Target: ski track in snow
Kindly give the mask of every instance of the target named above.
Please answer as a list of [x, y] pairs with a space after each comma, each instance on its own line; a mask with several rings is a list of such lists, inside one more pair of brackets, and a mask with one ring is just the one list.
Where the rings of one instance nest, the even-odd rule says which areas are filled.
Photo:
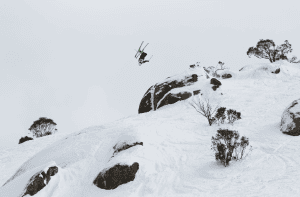
[[[242, 119], [237, 121], [232, 125], [226, 124], [209, 126], [206, 119], [188, 104], [189, 100], [181, 101], [173, 105], [165, 106], [154, 112], [150, 112], [118, 120], [98, 128], [92, 128], [69, 135], [69, 142], [65, 139], [64, 143], [78, 143], [72, 146], [79, 146], [85, 149], [82, 153], [78, 152], [74, 159], [70, 159], [64, 164], [55, 161], [61, 167], [59, 172], [47, 186], [35, 196], [37, 197], [82, 196], [207, 196], [300, 196], [300, 190], [297, 181], [300, 177], [300, 157], [297, 151], [300, 147], [299, 137], [285, 135], [280, 132], [279, 126], [282, 113], [288, 104], [300, 97], [298, 92], [299, 80], [295, 78], [283, 81], [279, 79], [266, 79], [262, 80], [250, 79], [232, 79], [222, 80], [222, 90], [224, 94], [221, 106], [241, 112]], [[226, 128], [239, 131], [240, 135], [248, 137], [253, 150], [243, 160], [230, 162], [230, 165], [226, 167], [215, 161], [214, 153], [211, 149], [211, 137], [215, 136], [217, 128]], [[24, 143], [23, 147], [19, 146], [15, 148], [0, 151], [0, 166], [1, 172], [0, 184], [2, 185], [19, 169], [20, 165], [43, 149], [46, 150], [49, 145], [59, 140], [55, 135], [46, 138]], [[100, 171], [119, 162], [130, 165], [136, 161], [141, 165], [134, 181], [120, 186], [114, 190], [102, 190], [92, 185], [94, 179]], [[124, 135], [132, 136], [133, 141], [144, 142], [143, 146], [136, 146], [121, 152], [111, 159], [113, 152], [112, 146]], [[82, 146], [80, 141], [76, 142], [76, 140], [88, 140], [89, 146]], [[59, 158], [54, 151], [52, 158]], [[76, 138], [78, 134], [86, 137]]]

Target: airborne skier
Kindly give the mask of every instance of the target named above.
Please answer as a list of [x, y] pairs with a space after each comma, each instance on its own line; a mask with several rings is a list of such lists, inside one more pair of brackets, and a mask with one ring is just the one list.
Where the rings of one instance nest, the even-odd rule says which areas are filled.
[[148, 54], [144, 52], [144, 50], [149, 43], [147, 44], [146, 45], [141, 51], [141, 47], [143, 43], [143, 41], [139, 48], [135, 56], [136, 59], [140, 54], [139, 60], [138, 58], [139, 65], [143, 64], [144, 63], [149, 62], [149, 60], [153, 57], [151, 56], [152, 57], [148, 60], [144, 60], [147, 55]]

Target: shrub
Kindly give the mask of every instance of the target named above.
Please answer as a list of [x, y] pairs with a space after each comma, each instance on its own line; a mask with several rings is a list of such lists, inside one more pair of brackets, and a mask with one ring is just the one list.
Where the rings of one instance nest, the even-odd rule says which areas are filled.
[[232, 123], [239, 119], [241, 119], [241, 113], [236, 111], [236, 110], [229, 109], [228, 111], [227, 109], [227, 115], [228, 121], [230, 124], [234, 124]]
[[226, 107], [220, 107], [219, 109], [218, 107], [217, 113], [215, 115], [215, 119], [217, 120], [218, 124], [221, 123], [223, 124], [226, 118], [225, 113]]
[[57, 131], [56, 126], [57, 125], [52, 119], [48, 119], [44, 117], [40, 117], [39, 120], [34, 121], [34, 122], [28, 130], [30, 130], [33, 134], [33, 136], [38, 137], [47, 136], [45, 135], [50, 135]]
[[[212, 144], [211, 149], [216, 152], [215, 153], [215, 159], [220, 162], [226, 167], [232, 159], [237, 160], [238, 160], [242, 159], [245, 152], [246, 147], [249, 145], [249, 139], [244, 136], [242, 137], [240, 141], [238, 141], [240, 136], [238, 132], [238, 131], [231, 130], [225, 129], [218, 129], [215, 137], [212, 136]], [[252, 149], [252, 147], [250, 146], [251, 147], [250, 152]]]
[[209, 99], [207, 99], [206, 98], [205, 103], [200, 100], [196, 103], [194, 100], [193, 103], [189, 103], [196, 109], [196, 111], [199, 113], [205, 117], [206, 117], [210, 126], [215, 122], [215, 117], [214, 119], [213, 115], [218, 107], [217, 105], [213, 111], [213, 109], [210, 103], [209, 104]]

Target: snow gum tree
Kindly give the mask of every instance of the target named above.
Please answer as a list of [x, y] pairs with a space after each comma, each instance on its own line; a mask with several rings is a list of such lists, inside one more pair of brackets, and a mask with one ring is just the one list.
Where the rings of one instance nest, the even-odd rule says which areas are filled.
[[[292, 51], [291, 45], [286, 39], [284, 43], [278, 46], [276, 46], [273, 40], [268, 39], [264, 40], [262, 39], [257, 43], [256, 47], [250, 47], [247, 52], [247, 54], [250, 58], [253, 55], [260, 59], [262, 58], [267, 59], [272, 63], [279, 60], [289, 60], [286, 55]], [[295, 61], [295, 57], [292, 57], [293, 61]]]
[[29, 129], [33, 134], [33, 136], [38, 138], [43, 136], [50, 135], [57, 131], [56, 126], [57, 124], [51, 119], [46, 118], [44, 117], [40, 117], [39, 120], [34, 121], [34, 122]]

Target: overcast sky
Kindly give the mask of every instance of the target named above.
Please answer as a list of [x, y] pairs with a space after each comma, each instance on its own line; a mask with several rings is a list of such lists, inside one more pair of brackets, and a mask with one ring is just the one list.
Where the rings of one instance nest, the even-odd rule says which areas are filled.
[[[300, 58], [300, 16], [298, 0], [292, 1], [229, 1], [173, 0], [169, 1], [155, 0], [148, 1], [126, 0], [110, 1], [88, 0], [0, 0], [0, 116], [1, 120], [0, 147], [12, 147], [17, 145], [20, 138], [28, 134], [30, 125], [40, 117], [52, 118], [57, 124], [58, 132], [76, 131], [89, 126], [98, 125], [132, 115], [137, 114], [140, 101], [143, 95], [151, 85], [167, 77], [183, 72], [191, 64], [199, 62], [204, 66], [215, 66], [218, 61], [223, 61], [227, 67], [236, 70], [247, 64], [269, 61], [248, 57], [246, 53], [249, 47], [255, 46], [259, 39], [273, 39], [278, 46], [287, 40], [292, 44], [293, 54]], [[147, 59], [154, 55], [150, 62], [139, 67], [134, 55], [142, 41], [149, 44], [145, 50], [148, 54]]]

